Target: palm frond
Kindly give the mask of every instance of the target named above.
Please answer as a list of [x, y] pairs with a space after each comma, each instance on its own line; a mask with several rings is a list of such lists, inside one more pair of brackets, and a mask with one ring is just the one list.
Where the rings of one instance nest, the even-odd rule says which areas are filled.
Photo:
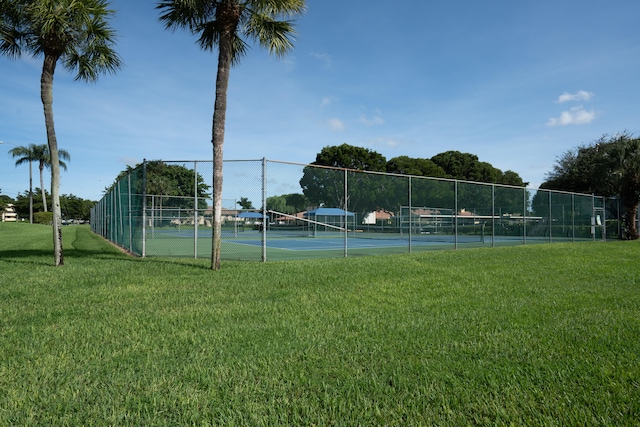
[[274, 54], [279, 57], [283, 56], [293, 48], [293, 44], [295, 33], [293, 25], [291, 21], [280, 21], [273, 19], [270, 15], [254, 13], [247, 25], [246, 31], [249, 36], [257, 40], [260, 45], [268, 49], [270, 53]]
[[31, 144], [28, 146], [20, 146], [9, 150], [9, 154], [14, 158], [18, 158], [15, 164], [16, 166], [37, 160], [37, 147], [35, 144]]
[[24, 35], [24, 23], [23, 16], [21, 12], [20, 4], [14, 0], [0, 0], [0, 54], [6, 55], [10, 58], [16, 58], [21, 56], [22, 50], [21, 46]]
[[267, 48], [269, 52], [281, 57], [293, 48], [295, 32], [292, 21], [282, 18], [290, 18], [303, 13], [306, 7], [305, 0], [227, 0], [223, 1], [207, 0], [161, 0], [156, 7], [161, 11], [160, 20], [167, 29], [183, 28], [199, 36], [197, 40], [198, 45], [204, 50], [212, 51], [218, 47], [222, 34], [232, 33], [232, 63], [236, 65], [248, 50], [248, 39], [253, 39], [261, 46]]
[[249, 3], [252, 9], [257, 13], [263, 13], [276, 18], [291, 18], [299, 15], [305, 12], [306, 8], [305, 0], [250, 0]]
[[108, 20], [114, 12], [108, 8], [108, 2], [104, 0], [42, 0], [36, 1], [0, 0], [0, 53], [10, 56], [19, 56], [24, 50], [37, 57], [44, 53], [56, 59], [62, 59], [66, 68], [77, 72], [76, 79], [94, 81], [101, 73], [113, 73], [122, 66], [122, 61], [113, 48], [115, 41], [115, 32], [108, 26]]
[[[198, 40], [198, 44], [202, 50], [212, 51], [218, 47], [222, 31], [217, 21], [211, 21], [205, 23], [199, 28], [200, 36]], [[248, 45], [244, 41], [236, 32], [232, 36], [232, 64], [234, 65], [238, 63], [240, 59], [245, 55], [248, 49]]]
[[194, 0], [164, 0], [159, 2], [156, 7], [161, 13], [159, 20], [164, 24], [166, 29], [173, 30], [180, 28], [195, 32], [202, 24], [206, 20], [210, 7], [205, 3], [216, 3], [214, 2], [206, 2]]

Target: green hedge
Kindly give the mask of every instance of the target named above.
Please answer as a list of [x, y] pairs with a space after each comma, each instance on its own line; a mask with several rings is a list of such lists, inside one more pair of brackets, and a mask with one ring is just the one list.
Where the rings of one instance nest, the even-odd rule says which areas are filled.
[[52, 224], [53, 218], [53, 213], [51, 212], [37, 212], [33, 214], [33, 222], [37, 224], [44, 224], [48, 225]]

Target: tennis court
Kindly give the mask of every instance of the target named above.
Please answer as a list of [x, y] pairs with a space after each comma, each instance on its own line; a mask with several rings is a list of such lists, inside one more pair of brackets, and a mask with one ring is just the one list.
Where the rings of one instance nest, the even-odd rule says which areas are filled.
[[[375, 236], [375, 233], [348, 233], [347, 238], [337, 232], [332, 236], [327, 233], [315, 236], [275, 236], [267, 233], [263, 251], [263, 236], [260, 231], [252, 230], [236, 232], [224, 230], [222, 234], [222, 251], [228, 259], [258, 261], [265, 255], [267, 259], [272, 261], [292, 259], [304, 259], [334, 257], [342, 257], [347, 252], [352, 256], [363, 256], [396, 254], [446, 249], [520, 245], [525, 244], [548, 243], [549, 239], [541, 236], [524, 239], [519, 237], [471, 235], [458, 235], [457, 240], [454, 235], [447, 234], [435, 235], [428, 234], [407, 236], [395, 235], [387, 233], [383, 236]], [[211, 253], [211, 229], [198, 230], [197, 239], [193, 230], [157, 230], [153, 233], [149, 232], [147, 243], [147, 251], [154, 256], [209, 257]]]
[[[403, 247], [407, 248], [409, 244], [418, 246], [439, 245], [450, 245], [455, 243], [455, 235], [421, 235], [405, 236], [397, 234], [365, 233], [350, 232], [346, 236], [342, 233], [327, 233], [310, 234], [307, 236], [274, 236], [267, 233], [266, 247], [296, 251], [310, 251], [342, 249], [346, 246], [354, 249]], [[262, 246], [262, 236], [256, 232], [253, 237], [247, 236], [240, 238], [223, 236], [223, 240], [230, 243]], [[482, 243], [484, 237], [476, 234], [475, 236], [458, 236], [458, 243]]]
[[[358, 232], [333, 232], [315, 232], [308, 230], [271, 230], [263, 234], [262, 230], [246, 229], [223, 229], [221, 238], [223, 251], [234, 259], [259, 259], [264, 245], [268, 258], [274, 260], [296, 258], [334, 256], [331, 253], [342, 254], [347, 249], [351, 255], [374, 255], [451, 248], [456, 245], [475, 246], [491, 245], [491, 239], [487, 242], [482, 234], [468, 235], [439, 234], [405, 235], [394, 233]], [[175, 229], [156, 229], [147, 233], [147, 249], [156, 256], [210, 256], [212, 232], [211, 228], [179, 230]]]
[[[395, 254], [434, 250], [606, 239], [606, 224], [616, 227], [615, 210], [608, 209], [604, 199], [596, 196], [491, 184], [315, 167], [263, 159], [259, 161], [237, 161], [226, 163], [228, 177], [241, 177], [241, 199], [254, 202], [259, 208], [238, 208], [238, 197], [223, 198], [221, 212], [221, 255], [223, 259], [256, 261]], [[212, 253], [213, 202], [202, 188], [197, 191], [194, 183], [210, 181], [203, 174], [211, 169], [197, 167], [200, 162], [193, 161], [193, 179], [184, 183], [184, 194], [171, 196], [148, 193], [144, 186], [145, 166], [119, 181], [116, 191], [111, 191], [92, 212], [92, 230], [140, 256], [210, 257]], [[281, 196], [276, 181], [290, 185], [294, 193]], [[312, 191], [306, 186], [296, 188], [304, 177], [316, 177], [307, 184], [321, 187]], [[251, 165], [257, 166], [252, 176], [247, 175]]]

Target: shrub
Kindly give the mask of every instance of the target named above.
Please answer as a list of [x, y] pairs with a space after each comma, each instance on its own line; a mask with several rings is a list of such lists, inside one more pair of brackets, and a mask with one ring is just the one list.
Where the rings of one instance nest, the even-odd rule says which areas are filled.
[[39, 224], [51, 225], [52, 223], [53, 217], [53, 213], [51, 212], [38, 212], [34, 213], [33, 218], [34, 223]]

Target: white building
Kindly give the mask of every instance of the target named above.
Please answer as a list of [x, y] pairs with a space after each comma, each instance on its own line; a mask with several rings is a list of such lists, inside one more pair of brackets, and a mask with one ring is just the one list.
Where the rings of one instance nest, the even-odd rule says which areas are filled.
[[17, 214], [15, 211], [14, 205], [12, 204], [7, 204], [2, 212], [2, 222], [16, 222], [17, 220]]

